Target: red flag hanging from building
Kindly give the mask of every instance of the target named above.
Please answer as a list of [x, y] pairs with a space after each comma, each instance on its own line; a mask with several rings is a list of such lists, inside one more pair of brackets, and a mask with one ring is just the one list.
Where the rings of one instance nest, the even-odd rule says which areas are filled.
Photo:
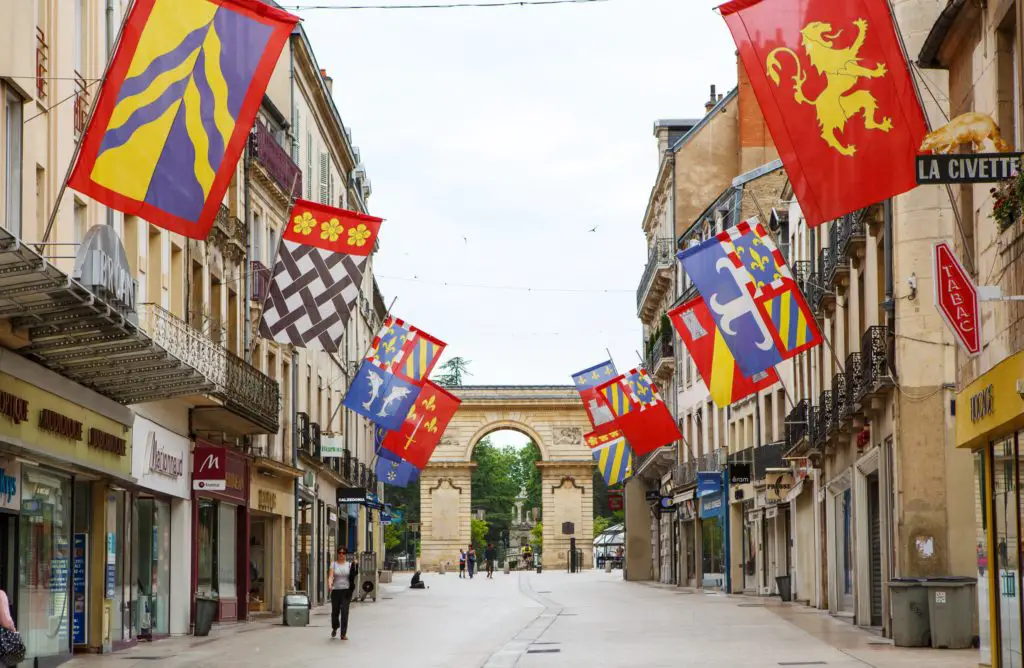
[[426, 466], [434, 450], [441, 439], [447, 426], [459, 407], [461, 400], [451, 394], [433, 382], [427, 380], [399, 430], [387, 433], [382, 443], [383, 448], [399, 456], [421, 470]]
[[668, 314], [673, 325], [686, 346], [715, 404], [721, 408], [737, 401], [757, 391], [771, 386], [780, 380], [773, 366], [749, 379], [743, 375], [702, 297], [698, 297], [672, 310]]
[[815, 226], [916, 187], [915, 156], [928, 129], [886, 0], [734, 0], [718, 7], [734, 38], [759, 105], [809, 226]]
[[614, 424], [623, 434], [637, 456], [642, 456], [658, 448], [683, 439], [671, 413], [645, 370], [633, 369], [625, 375], [620, 375], [597, 388], [608, 404], [614, 417]]

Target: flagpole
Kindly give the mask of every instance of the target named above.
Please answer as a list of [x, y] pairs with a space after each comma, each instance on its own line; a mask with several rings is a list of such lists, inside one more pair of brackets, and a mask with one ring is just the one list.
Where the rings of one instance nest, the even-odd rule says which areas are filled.
[[99, 80], [99, 90], [91, 101], [81, 136], [75, 146], [69, 165], [63, 178], [41, 239], [36, 245], [36, 251], [41, 254], [44, 252], [43, 247], [46, 243], [55, 224], [61, 202], [66, 191], [68, 183], [87, 135], [91, 127], [91, 121], [96, 110], [98, 100], [103, 91], [107, 76], [121, 40], [125, 26], [134, 6], [134, 0], [131, 0], [126, 8], [111, 49], [110, 55], [107, 59], [101, 76]]
[[[333, 420], [344, 405], [344, 400], [337, 405], [331, 415], [328, 424], [329, 425], [333, 424]], [[392, 308], [397, 301], [397, 296], [393, 298], [393, 299], [385, 315], [385, 321], [387, 318], [390, 314]], [[346, 388], [346, 395], [348, 390], [350, 388]], [[348, 360], [345, 360], [347, 365]]]

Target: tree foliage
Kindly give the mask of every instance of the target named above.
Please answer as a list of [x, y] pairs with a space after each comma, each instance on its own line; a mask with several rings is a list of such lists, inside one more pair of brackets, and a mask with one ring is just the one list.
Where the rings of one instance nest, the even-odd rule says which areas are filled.
[[384, 527], [384, 538], [385, 548], [388, 554], [391, 553], [401, 546], [405, 537], [405, 527], [401, 524], [395, 522]]
[[535, 551], [539, 552], [542, 546], [543, 540], [543, 526], [542, 522], [538, 522], [531, 530], [531, 535], [530, 542]]
[[438, 366], [433, 379], [437, 384], [446, 387], [458, 386], [463, 384], [465, 377], [473, 375], [467, 371], [471, 360], [461, 357], [453, 357], [443, 364]]
[[488, 542], [489, 526], [489, 521], [473, 518], [471, 521], [471, 540], [472, 544], [479, 552], [483, 550]]
[[510, 446], [498, 449], [486, 437], [475, 446], [473, 458], [477, 465], [472, 474], [472, 509], [483, 510], [489, 525], [488, 541], [498, 545], [504, 545], [509, 535], [509, 529], [514, 521], [515, 503], [521, 489], [525, 488], [527, 497], [524, 505], [526, 509], [541, 507], [541, 475], [535, 464], [540, 458], [540, 451], [532, 442], [521, 448]]

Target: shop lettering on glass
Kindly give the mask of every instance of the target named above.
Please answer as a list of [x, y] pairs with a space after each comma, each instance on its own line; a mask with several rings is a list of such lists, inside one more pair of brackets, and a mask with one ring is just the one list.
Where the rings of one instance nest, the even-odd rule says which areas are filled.
[[244, 477], [235, 472], [228, 471], [225, 476], [227, 488], [233, 490], [240, 491], [238, 492], [244, 491]]
[[0, 391], [0, 414], [8, 418], [16, 425], [28, 420], [28, 401], [9, 392]]
[[11, 510], [21, 510], [19, 482], [21, 477], [20, 465], [17, 461], [10, 459], [0, 459], [0, 508]]
[[260, 490], [258, 493], [258, 509], [267, 512], [273, 512], [276, 507], [276, 494], [270, 491]]
[[125, 456], [127, 453], [127, 441], [114, 435], [95, 428], [90, 428], [88, 442], [89, 446], [106, 452], [120, 456]]
[[994, 394], [993, 385], [990, 384], [979, 392], [970, 397], [971, 417], [972, 422], [976, 422], [991, 414], [994, 410]]
[[176, 457], [170, 453], [161, 449], [158, 444], [156, 438], [156, 433], [151, 431], [147, 439], [147, 443], [150, 454], [150, 470], [156, 473], [173, 478], [177, 478], [181, 476], [183, 472], [183, 457]]
[[81, 441], [83, 432], [83, 423], [49, 409], [42, 409], [39, 414], [39, 429], [49, 432], [66, 439], [74, 441]]

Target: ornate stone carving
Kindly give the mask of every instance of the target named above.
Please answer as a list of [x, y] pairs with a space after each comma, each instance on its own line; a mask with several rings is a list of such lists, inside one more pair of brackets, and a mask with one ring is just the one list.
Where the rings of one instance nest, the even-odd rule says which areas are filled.
[[448, 484], [451, 489], [457, 490], [461, 495], [462, 491], [462, 488], [454, 484], [453, 478], [450, 477], [446, 478], [437, 478], [437, 484], [433, 486], [430, 490], [432, 492], [441, 488], [444, 483]]
[[552, 492], [558, 489], [565, 487], [567, 482], [569, 483], [569, 487], [585, 491], [585, 488], [582, 486], [577, 484], [574, 477], [570, 476], [563, 476], [558, 484], [552, 486]]
[[563, 427], [555, 430], [554, 443], [560, 445], [572, 445], [581, 443], [583, 440], [583, 430], [578, 427]]
[[455, 439], [451, 437], [446, 435], [439, 441], [438, 446], [451, 446], [456, 445]]

